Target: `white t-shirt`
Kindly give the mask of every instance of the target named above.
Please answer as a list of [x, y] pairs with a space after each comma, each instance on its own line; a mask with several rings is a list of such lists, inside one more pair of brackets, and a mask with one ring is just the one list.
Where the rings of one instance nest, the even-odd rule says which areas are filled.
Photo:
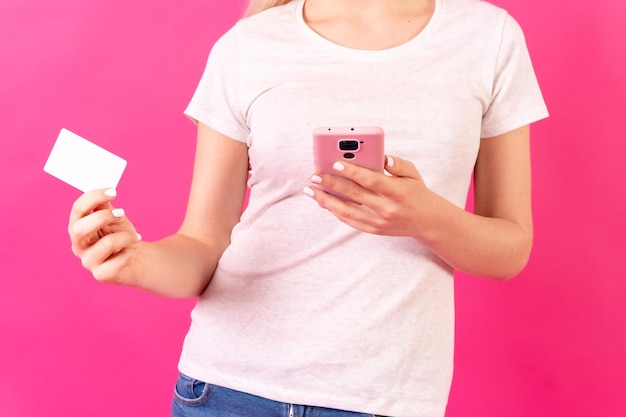
[[401, 46], [379, 51], [355, 50], [339, 46], [319, 36], [305, 24], [302, 15], [303, 0], [294, 0], [240, 21], [214, 45], [204, 74], [185, 114], [234, 139], [248, 144], [250, 161], [250, 200], [211, 281], [194, 310], [179, 365], [180, 371], [200, 380], [287, 403], [312, 405], [398, 417], [432, 417], [444, 415], [453, 371], [454, 302], [452, 268], [414, 239], [368, 235], [341, 223], [302, 192], [313, 172], [312, 130], [319, 126], [381, 126], [386, 132], [386, 153], [411, 160], [419, 169], [428, 187], [463, 208], [481, 139], [493, 137], [546, 117], [547, 113], [519, 26], [505, 11], [485, 2], [473, 0], [437, 0], [434, 16], [421, 34]]

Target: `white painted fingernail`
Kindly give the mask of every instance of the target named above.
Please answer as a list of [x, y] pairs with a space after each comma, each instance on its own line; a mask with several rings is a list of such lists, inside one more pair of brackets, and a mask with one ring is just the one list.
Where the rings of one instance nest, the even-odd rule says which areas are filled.
[[342, 163], [338, 162], [335, 162], [333, 165], [333, 169], [337, 170], [338, 171], [342, 171], [346, 168], [345, 167]]
[[322, 179], [321, 177], [317, 175], [313, 175], [310, 179], [311, 182], [316, 184], [320, 184], [322, 183]]
[[395, 165], [395, 161], [392, 156], [387, 156], [387, 166], [392, 167]]
[[119, 208], [111, 210], [114, 217], [119, 218], [123, 217], [125, 214], [125, 213], [124, 209], [120, 208]]
[[104, 191], [105, 196], [108, 197], [112, 198], [117, 196], [117, 193], [115, 189], [108, 189]]
[[137, 240], [141, 241], [142, 239], [142, 235], [138, 233], [136, 233]]
[[309, 187], [305, 187], [303, 190], [304, 193], [310, 197], [313, 197], [315, 193], [314, 194], [314, 190]]

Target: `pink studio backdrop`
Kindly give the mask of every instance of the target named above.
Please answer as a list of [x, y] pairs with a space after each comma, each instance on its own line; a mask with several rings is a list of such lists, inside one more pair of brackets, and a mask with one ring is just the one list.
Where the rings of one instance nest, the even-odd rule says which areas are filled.
[[[129, 165], [120, 185], [118, 204], [126, 209], [147, 241], [176, 230], [185, 210], [196, 129], [182, 114], [202, 71], [210, 46], [240, 15], [244, 1], [190, 0], [179, 2], [152, 1], [4, 0], [0, 4], [0, 174], [2, 178], [0, 214], [0, 416], [168, 416], [177, 360], [193, 300], [167, 300], [132, 289], [98, 285], [71, 254], [66, 233], [67, 211], [79, 193], [41, 171], [60, 127], [66, 127], [128, 159]], [[448, 412], [448, 417], [626, 416], [626, 332], [625, 203], [626, 61], [625, 3], [605, 0], [592, 3], [580, 1], [499, 0], [523, 25], [552, 118], [533, 127], [534, 197], [537, 242], [528, 268], [513, 281], [498, 283], [458, 274], [456, 371]]]

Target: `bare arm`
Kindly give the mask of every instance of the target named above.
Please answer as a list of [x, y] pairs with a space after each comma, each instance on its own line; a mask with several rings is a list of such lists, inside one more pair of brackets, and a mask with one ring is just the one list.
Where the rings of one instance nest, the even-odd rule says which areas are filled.
[[[323, 207], [327, 208], [341, 220], [357, 229], [371, 233], [398, 236], [411, 236], [422, 242], [452, 267], [471, 274], [497, 279], [507, 279], [517, 274], [526, 265], [532, 244], [532, 220], [530, 196], [530, 171], [529, 128], [527, 126], [494, 138], [483, 139], [475, 169], [475, 213], [470, 213], [456, 206], [428, 189], [413, 164], [399, 158], [388, 158], [386, 169], [392, 176], [386, 176], [349, 164], [343, 164], [343, 173], [349, 180], [335, 176], [318, 174], [312, 178], [313, 185], [308, 192]], [[346, 203], [314, 187], [320, 181], [325, 185], [358, 201], [361, 205]]]
[[132, 286], [169, 297], [191, 297], [199, 295], [208, 284], [223, 252], [230, 242], [230, 234], [241, 213], [245, 192], [248, 167], [247, 146], [220, 134], [201, 124], [198, 129], [198, 137], [192, 184], [186, 214], [182, 225], [177, 233], [156, 242], [142, 242], [138, 240], [132, 223], [124, 216], [114, 210], [111, 202], [114, 197], [106, 196], [103, 189], [86, 193], [75, 202], [70, 217], [69, 229], [73, 251], [99, 281]]
[[432, 228], [427, 233], [426, 244], [445, 261], [457, 269], [471, 274], [498, 279], [506, 279], [517, 275], [525, 266], [530, 255], [533, 237], [531, 202], [529, 127], [524, 128], [496, 137], [482, 140], [475, 171], [474, 192], [474, 214], [452, 206], [443, 199], [434, 197], [434, 214]]

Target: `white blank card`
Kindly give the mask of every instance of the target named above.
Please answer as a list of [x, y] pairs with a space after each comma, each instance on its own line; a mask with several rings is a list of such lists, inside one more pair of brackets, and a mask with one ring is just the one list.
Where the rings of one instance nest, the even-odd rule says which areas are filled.
[[93, 143], [66, 129], [62, 128], [44, 167], [44, 171], [55, 177], [84, 192], [95, 189], [104, 188], [116, 188], [127, 164], [125, 160]]

